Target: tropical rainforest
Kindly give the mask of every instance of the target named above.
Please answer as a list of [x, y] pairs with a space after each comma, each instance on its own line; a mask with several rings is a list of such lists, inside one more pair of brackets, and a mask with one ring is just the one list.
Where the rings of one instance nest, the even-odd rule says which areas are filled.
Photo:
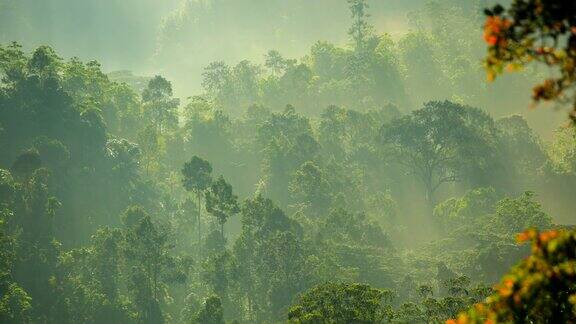
[[576, 116], [576, 4], [559, 0], [464, 1], [336, 0], [169, 0], [0, 0], [0, 323], [502, 323], [576, 323]]

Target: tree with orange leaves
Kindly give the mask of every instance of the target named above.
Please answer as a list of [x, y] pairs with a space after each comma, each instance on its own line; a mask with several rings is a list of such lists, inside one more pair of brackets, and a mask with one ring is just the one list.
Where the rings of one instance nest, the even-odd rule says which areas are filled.
[[[569, 103], [573, 106], [569, 117], [576, 123], [576, 2], [563, 0], [514, 0], [507, 10], [499, 5], [485, 11], [487, 17], [484, 29], [484, 38], [488, 45], [488, 55], [484, 63], [491, 81], [505, 70], [514, 71], [532, 62], [543, 63], [555, 69], [551, 76], [534, 87], [532, 96], [535, 102], [546, 101], [554, 101], [563, 104]], [[549, 231], [540, 233], [535, 230], [529, 230], [519, 235], [519, 241], [532, 240], [532, 255], [511, 270], [497, 287], [497, 293], [487, 299], [486, 303], [478, 304], [466, 312], [460, 314], [456, 320], [448, 320], [447, 323], [541, 322], [559, 323], [576, 322], [576, 231]]]
[[507, 10], [499, 5], [485, 11], [487, 17], [484, 29], [484, 38], [488, 45], [488, 55], [485, 61], [489, 81], [493, 79], [505, 70], [516, 71], [531, 62], [538, 62], [543, 63], [555, 69], [551, 76], [533, 88], [533, 96], [534, 102], [547, 101], [554, 101], [559, 103], [572, 105], [571, 118], [576, 123], [576, 1], [556, 0], [514, 0]]
[[576, 231], [556, 230], [541, 232], [531, 229], [518, 235], [518, 242], [532, 241], [532, 253], [503, 277], [501, 283], [497, 285], [495, 294], [487, 298], [486, 302], [477, 304], [467, 311], [460, 314], [457, 319], [448, 320], [446, 324], [489, 323], [509, 322], [520, 323], [576, 323]]

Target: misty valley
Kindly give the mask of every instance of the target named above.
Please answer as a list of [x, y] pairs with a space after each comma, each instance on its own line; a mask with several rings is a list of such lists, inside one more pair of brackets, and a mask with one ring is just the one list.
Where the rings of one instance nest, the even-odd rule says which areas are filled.
[[466, 1], [304, 0], [100, 0], [0, 0], [0, 323], [449, 323], [576, 323], [576, 66], [576, 4], [555, 0]]

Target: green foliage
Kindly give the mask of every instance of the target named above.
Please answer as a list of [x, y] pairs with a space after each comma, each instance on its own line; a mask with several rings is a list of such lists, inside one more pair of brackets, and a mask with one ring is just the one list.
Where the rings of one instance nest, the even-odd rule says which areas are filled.
[[[0, 323], [186, 323], [365, 322], [442, 322], [492, 293], [488, 287], [528, 252], [511, 238], [528, 227], [553, 229], [563, 222], [572, 222], [575, 142], [572, 130], [559, 131], [551, 144], [541, 140], [525, 119], [515, 115], [494, 120], [487, 112], [463, 103], [494, 109], [500, 104], [479, 83], [475, 43], [470, 40], [475, 30], [471, 5], [429, 4], [408, 17], [412, 31], [403, 36], [379, 34], [369, 22], [369, 10], [383, 5], [376, 2], [349, 0], [352, 21], [349, 46], [317, 41], [302, 59], [287, 58], [279, 51], [267, 51], [262, 65], [246, 60], [233, 64], [218, 60], [204, 69], [202, 88], [182, 103], [175, 95], [187, 89], [160, 76], [140, 77], [124, 70], [106, 75], [98, 62], [63, 58], [47, 45], [27, 53], [18, 43], [0, 47]], [[181, 22], [193, 18], [218, 30], [216, 11], [225, 9], [239, 17], [249, 6], [240, 1], [185, 1]], [[294, 18], [290, 9], [305, 3], [268, 1], [244, 18], [257, 26], [257, 14], [283, 11], [286, 24]], [[548, 319], [557, 307], [545, 294], [531, 294], [528, 302]], [[569, 295], [555, 291], [553, 297], [562, 302], [562, 314], [567, 314]], [[518, 83], [498, 86], [498, 94], [510, 93]], [[282, 29], [259, 26], [274, 35], [282, 35]], [[428, 102], [415, 111], [413, 103]], [[227, 53], [211, 59], [230, 59]], [[557, 284], [571, 291], [563, 280]], [[181, 38], [186, 43], [196, 34]]]
[[224, 238], [224, 225], [229, 218], [240, 211], [240, 209], [237, 200], [237, 196], [232, 193], [232, 186], [226, 182], [221, 175], [210, 187], [206, 192], [206, 208], [207, 212], [214, 216], [218, 221], [221, 226], [221, 230], [222, 238]]
[[204, 307], [196, 315], [192, 321], [192, 323], [205, 324], [203, 323], [210, 324], [224, 324], [225, 322], [223, 318], [223, 312], [221, 302], [218, 297], [210, 297], [205, 300]]
[[[441, 322], [448, 318], [457, 314], [468, 306], [483, 299], [492, 291], [484, 286], [471, 287], [468, 277], [460, 276], [451, 278], [443, 283], [451, 295], [435, 297], [432, 287], [425, 285], [420, 286], [417, 290], [419, 296], [412, 301], [406, 301], [400, 304], [398, 302], [398, 296], [388, 289], [378, 289], [362, 284], [337, 283], [331, 282], [318, 285], [307, 291], [295, 301], [288, 314], [288, 321], [292, 323], [315, 323], [319, 322], [338, 323], [407, 323], [424, 321]], [[402, 289], [410, 289], [408, 286]]]
[[453, 198], [449, 199], [446, 201], [437, 205], [434, 211], [434, 215], [446, 230], [452, 229], [458, 226], [467, 226], [476, 221], [476, 218], [485, 216], [494, 213], [494, 206], [498, 200], [499, 196], [493, 188], [480, 188], [468, 192], [461, 199]]
[[506, 198], [499, 202], [496, 206], [495, 222], [493, 230], [499, 229], [505, 234], [512, 236], [529, 228], [536, 228], [540, 230], [544, 230], [549, 229], [552, 225], [552, 218], [544, 212], [540, 204], [534, 200], [534, 192], [526, 192], [522, 195], [515, 199]]
[[176, 127], [178, 119], [177, 114], [177, 109], [179, 104], [179, 100], [175, 98], [172, 98], [173, 93], [171, 83], [161, 76], [156, 76], [150, 80], [147, 87], [142, 93], [143, 108], [145, 117], [155, 125], [157, 131], [162, 133], [173, 130]]
[[390, 296], [388, 292], [372, 288], [367, 285], [355, 284], [343, 284], [327, 283], [315, 287], [298, 298], [298, 303], [291, 307], [288, 316], [289, 323], [316, 323], [320, 322], [333, 323], [371, 323], [380, 322], [386, 319], [388, 315], [383, 304], [389, 301]]
[[234, 66], [230, 66], [222, 61], [213, 62], [204, 68], [202, 83], [205, 93], [216, 105], [233, 114], [237, 114], [238, 108], [245, 108], [253, 104], [263, 104], [278, 110], [288, 103], [298, 107], [309, 107], [317, 113], [319, 108], [336, 103], [357, 108], [380, 108], [384, 102], [392, 102], [402, 106], [407, 102], [402, 82], [400, 68], [394, 48], [394, 43], [388, 35], [380, 36], [373, 32], [373, 28], [366, 19], [368, 6], [365, 1], [349, 1], [353, 22], [349, 32], [354, 49], [341, 48], [329, 43], [319, 42], [312, 47], [310, 54], [300, 60], [285, 59], [278, 51], [269, 51], [264, 58], [264, 67], [245, 60], [241, 61]]
[[[32, 307], [31, 303], [31, 299], [27, 292], [14, 281], [14, 277], [12, 270], [17, 257], [16, 252], [16, 238], [9, 233], [7, 229], [7, 223], [12, 216], [10, 210], [6, 208], [5, 204], [2, 204], [0, 212], [0, 290], [2, 297], [0, 300], [0, 320], [4, 322], [11, 323], [25, 322], [30, 320]], [[4, 188], [2, 193], [5, 194], [6, 190], [10, 190], [9, 186], [11, 181], [9, 173], [3, 170], [3, 178], [1, 184]], [[2, 197], [10, 197], [7, 195], [2, 195]]]
[[[185, 190], [194, 192], [197, 197], [197, 230], [198, 248], [201, 248], [202, 233], [201, 228], [202, 221], [201, 217], [202, 205], [202, 198], [212, 182], [212, 167], [209, 162], [194, 155], [191, 160], [185, 163], [181, 173], [183, 177], [182, 180], [182, 184]], [[223, 230], [222, 235], [223, 237]]]
[[19, 155], [12, 165], [12, 172], [23, 181], [27, 181], [34, 171], [40, 168], [42, 164], [40, 157], [37, 151], [33, 150], [29, 150]]
[[351, 38], [355, 45], [355, 50], [358, 52], [362, 52], [365, 48], [365, 44], [372, 35], [373, 31], [372, 32], [373, 27], [365, 20], [369, 16], [367, 12], [369, 6], [365, 0], [349, 0], [348, 3], [349, 5], [353, 23], [348, 32]]
[[535, 133], [529, 126], [524, 118], [518, 115], [502, 118], [495, 121], [498, 128], [504, 151], [509, 154], [508, 160], [514, 164], [511, 172], [518, 172], [521, 174], [531, 174], [535, 176], [537, 169], [543, 165], [546, 159], [546, 155], [543, 149], [541, 141]]
[[28, 322], [30, 319], [31, 299], [25, 291], [14, 282], [7, 287], [2, 287], [2, 298], [0, 301], [0, 318], [3, 322], [10, 323], [19, 323]]
[[415, 176], [424, 186], [426, 197], [432, 207], [434, 203], [434, 194], [442, 184], [460, 181], [474, 169], [483, 169], [489, 166], [490, 158], [493, 154], [493, 147], [491, 143], [495, 138], [493, 122], [489, 116], [477, 109], [466, 107], [446, 101], [447, 102], [429, 102], [421, 109], [415, 111], [410, 115], [402, 118], [395, 122], [384, 125], [381, 130], [381, 141], [390, 151], [396, 162], [405, 167], [407, 171]]
[[576, 170], [576, 165], [574, 165], [576, 154], [576, 129], [571, 127], [569, 128], [562, 128], [556, 131], [555, 141], [550, 148], [550, 164], [558, 173], [567, 174], [573, 174]]
[[336, 209], [331, 212], [325, 220], [319, 232], [319, 234], [339, 243], [347, 243], [351, 245], [366, 245], [385, 249], [391, 247], [391, 242], [378, 224], [369, 219], [365, 214], [352, 214], [342, 209]]
[[[531, 240], [532, 244], [532, 254], [516, 266], [505, 276], [497, 287], [497, 292], [486, 299], [486, 303], [478, 304], [458, 316], [458, 322], [465, 323], [482, 323], [486, 321], [497, 322], [516, 322], [527, 321], [544, 322], [548, 321], [559, 322], [571, 322], [576, 317], [574, 292], [575, 294], [574, 277], [575, 260], [574, 249], [576, 242], [574, 233], [570, 231], [558, 230], [540, 232], [531, 229], [519, 235], [519, 242]], [[454, 319], [447, 323], [457, 323]]]
[[209, 162], [198, 157], [194, 156], [190, 161], [185, 164], [182, 170], [183, 180], [183, 185], [185, 189], [189, 191], [199, 192], [207, 190], [212, 181], [212, 168]]
[[325, 213], [331, 204], [330, 185], [322, 171], [311, 161], [303, 163], [294, 173], [289, 188], [294, 200], [301, 203], [310, 208], [313, 213], [321, 214]]

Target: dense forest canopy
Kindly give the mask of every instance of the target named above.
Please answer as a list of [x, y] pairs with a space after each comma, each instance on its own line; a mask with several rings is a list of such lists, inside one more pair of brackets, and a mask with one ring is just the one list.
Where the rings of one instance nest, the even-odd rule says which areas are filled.
[[[529, 112], [530, 88], [536, 84], [532, 99], [564, 107], [575, 79], [576, 9], [557, 1], [545, 7], [539, 0], [503, 2], [510, 10], [481, 1], [260, 1], [230, 0], [142, 1], [0, 0], [0, 323], [414, 323], [506, 321], [573, 321], [576, 316], [576, 237], [573, 232], [576, 184], [576, 131], [564, 114], [544, 109]], [[533, 45], [529, 40], [540, 32], [554, 40], [568, 38], [565, 48]], [[562, 71], [555, 80], [532, 60]], [[486, 83], [506, 69], [520, 72]], [[532, 49], [540, 57], [525, 59]]]

